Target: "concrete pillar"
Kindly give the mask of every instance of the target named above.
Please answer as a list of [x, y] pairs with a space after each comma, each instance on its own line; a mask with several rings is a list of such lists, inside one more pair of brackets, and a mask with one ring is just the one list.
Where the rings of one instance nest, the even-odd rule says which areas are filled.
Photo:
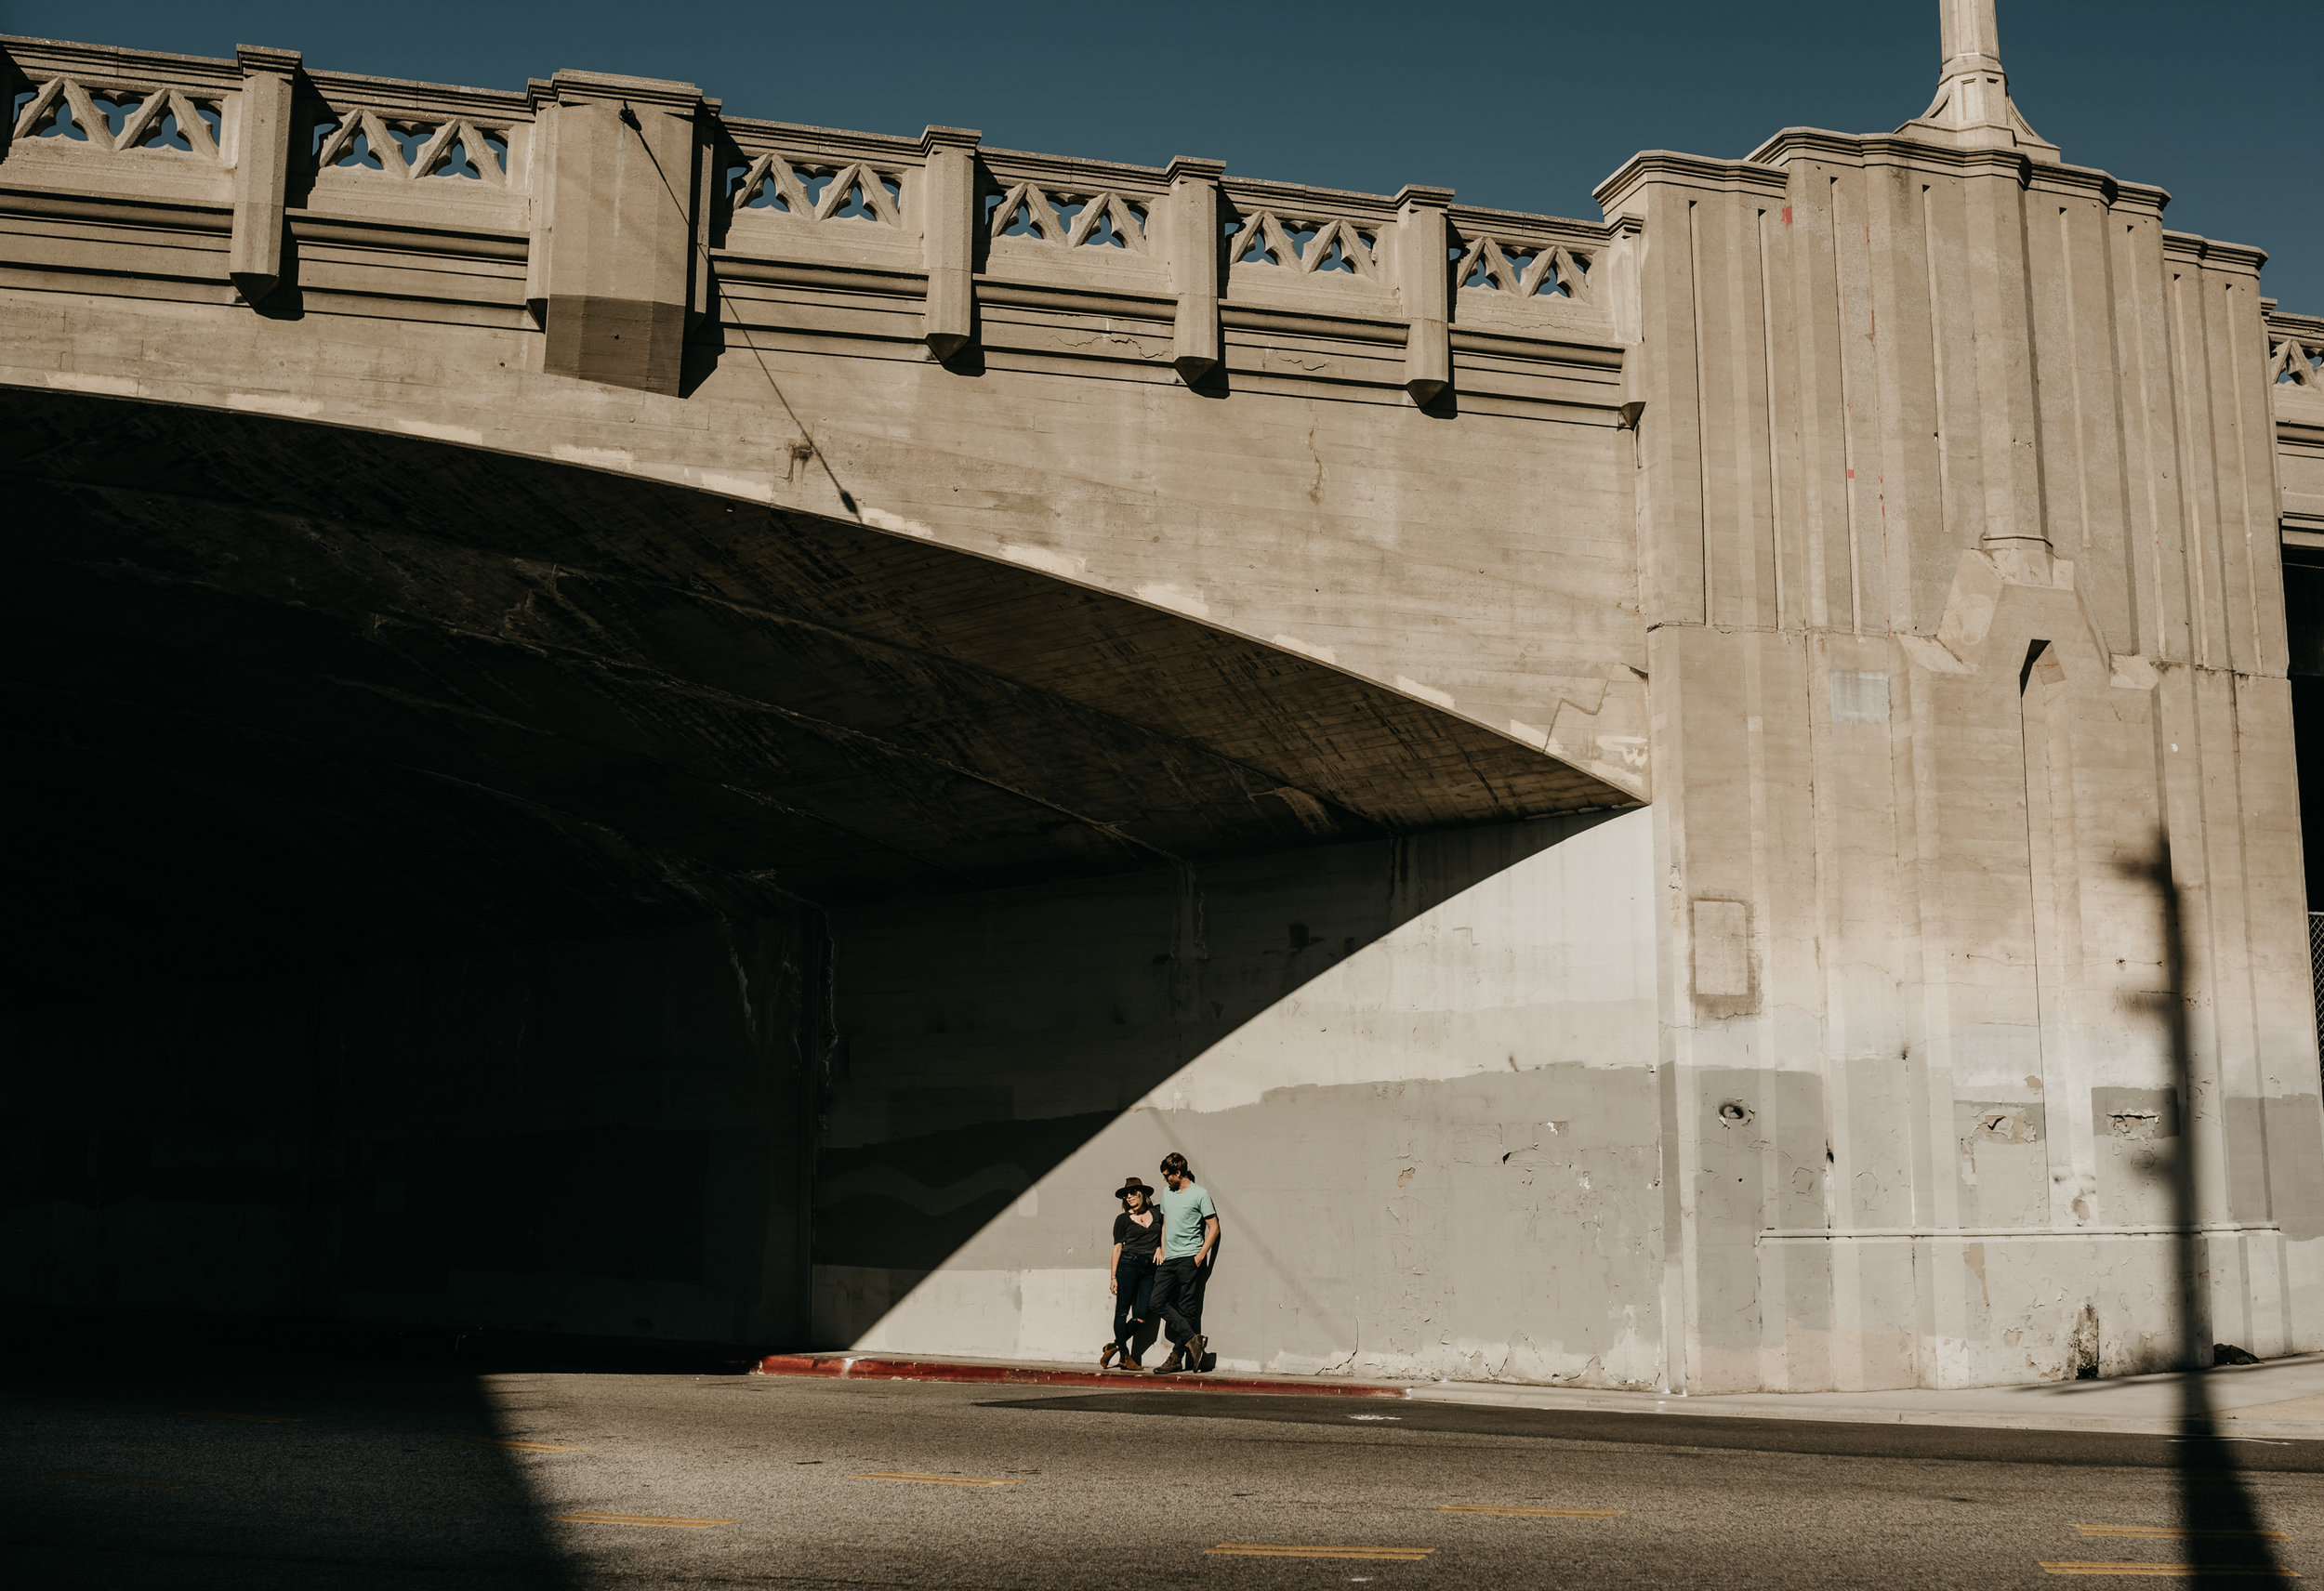
[[1405, 385], [1416, 402], [1425, 405], [1438, 398], [1452, 383], [1449, 351], [1450, 276], [1446, 210], [1453, 197], [1453, 190], [1406, 185], [1396, 197], [1398, 286], [1408, 325]]
[[548, 318], [550, 263], [552, 257], [556, 188], [555, 176], [557, 110], [555, 85], [535, 78], [528, 85], [528, 99], [535, 115], [527, 148], [530, 234], [524, 294], [526, 311], [536, 326], [546, 328]]
[[[2189, 1350], [2175, 1324], [2167, 1169], [2191, 1164], [2191, 1214], [2261, 1257], [2324, 1227], [2314, 1202], [2275, 1183], [2268, 1120], [2314, 1120], [2302, 919], [2290, 870], [2255, 868], [2297, 822], [2267, 467], [2256, 255], [2160, 232], [2158, 194], [2047, 161], [2012, 110], [2005, 139], [1948, 119], [1889, 138], [1791, 131], [1741, 163], [1642, 154], [1599, 191], [1609, 217], [1639, 235], [1637, 333], [1624, 389], [1639, 414], [1641, 600], [1649, 630], [1657, 877], [1663, 887], [1662, 1099], [1670, 1382], [1691, 1391], [1975, 1384], [2072, 1374], [2095, 1350], [2105, 1374], [2163, 1368]], [[1948, 17], [1948, 68], [1993, 65], [1989, 4]], [[2223, 1306], [2275, 1296], [2265, 1278], [2221, 1282]]]
[[244, 75], [236, 104], [232, 228], [230, 250], [230, 277], [245, 303], [257, 306], [277, 287], [282, 274], [286, 180], [293, 138], [293, 82], [302, 59], [298, 52], [240, 45], [236, 55]]
[[978, 228], [975, 151], [982, 134], [973, 130], [931, 125], [924, 130], [921, 145], [924, 160], [918, 198], [928, 281], [924, 340], [940, 360], [950, 360], [968, 345], [973, 335], [973, 282]]
[[2037, 159], [2057, 162], [2059, 151], [2033, 132], [2011, 99], [2000, 55], [1995, 0], [1940, 0], [1941, 59], [1939, 86], [1928, 111], [1902, 130], [1962, 148], [1993, 148], [2018, 151]]
[[2007, 127], [2009, 102], [2000, 55], [1995, 0], [1940, 0], [1941, 58], [1940, 80], [1961, 97], [1958, 104], [1959, 125]]
[[693, 85], [562, 71], [550, 83], [556, 100], [553, 213], [560, 223], [548, 235], [546, 369], [553, 374], [671, 395], [678, 393], [689, 316], [705, 307], [696, 301], [706, 214], [700, 201], [701, 169], [708, 156], [704, 100]]
[[1169, 224], [1169, 254], [1172, 284], [1177, 296], [1173, 354], [1174, 367], [1189, 386], [1200, 380], [1221, 362], [1222, 356], [1219, 307], [1224, 266], [1219, 186], [1224, 163], [1181, 156], [1173, 159], [1168, 172], [1172, 192]]

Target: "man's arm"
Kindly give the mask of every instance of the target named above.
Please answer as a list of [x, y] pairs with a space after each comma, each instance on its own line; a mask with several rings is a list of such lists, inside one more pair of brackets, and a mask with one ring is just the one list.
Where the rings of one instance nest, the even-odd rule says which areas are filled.
[[1197, 1270], [1208, 1264], [1219, 1235], [1220, 1228], [1219, 1217], [1214, 1214], [1206, 1218], [1204, 1228], [1204, 1241], [1195, 1257]]

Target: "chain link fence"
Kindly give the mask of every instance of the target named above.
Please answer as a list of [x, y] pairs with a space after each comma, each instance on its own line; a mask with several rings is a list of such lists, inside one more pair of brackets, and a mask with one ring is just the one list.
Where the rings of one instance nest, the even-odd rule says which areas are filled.
[[2309, 912], [2308, 919], [2312, 978], [2320, 1050], [2324, 1050], [2324, 913]]

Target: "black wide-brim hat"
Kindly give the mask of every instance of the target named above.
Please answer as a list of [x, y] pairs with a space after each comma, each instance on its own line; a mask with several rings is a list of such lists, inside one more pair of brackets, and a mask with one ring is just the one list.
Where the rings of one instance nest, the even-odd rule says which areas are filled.
[[1139, 1177], [1132, 1175], [1127, 1178], [1124, 1185], [1116, 1190], [1116, 1198], [1125, 1199], [1129, 1191], [1140, 1191], [1150, 1203], [1155, 1195], [1155, 1190], [1144, 1184]]

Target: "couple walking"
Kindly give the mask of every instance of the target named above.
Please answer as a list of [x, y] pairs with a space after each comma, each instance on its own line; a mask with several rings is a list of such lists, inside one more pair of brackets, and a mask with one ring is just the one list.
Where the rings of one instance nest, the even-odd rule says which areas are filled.
[[1202, 1297], [1221, 1226], [1209, 1194], [1193, 1180], [1184, 1155], [1174, 1151], [1162, 1160], [1159, 1170], [1168, 1189], [1158, 1193], [1132, 1175], [1116, 1193], [1124, 1207], [1116, 1219], [1109, 1287], [1115, 1297], [1115, 1335], [1103, 1348], [1100, 1368], [1141, 1369], [1133, 1340], [1140, 1326], [1158, 1310], [1171, 1346], [1168, 1359], [1152, 1371], [1157, 1374], [1201, 1370], [1208, 1343], [1201, 1332]]

